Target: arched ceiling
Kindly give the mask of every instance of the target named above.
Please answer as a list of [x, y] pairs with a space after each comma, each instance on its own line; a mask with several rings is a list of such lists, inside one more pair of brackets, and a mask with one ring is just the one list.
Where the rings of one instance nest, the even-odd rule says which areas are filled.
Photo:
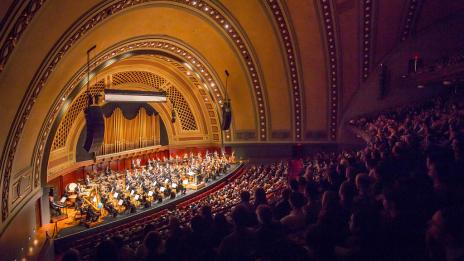
[[[203, 119], [205, 134], [210, 141], [217, 142], [220, 110], [226, 91], [225, 69], [231, 73], [226, 90], [232, 102], [233, 121], [231, 131], [225, 133], [225, 143], [270, 143], [335, 142], [339, 121], [354, 94], [380, 61], [410, 36], [462, 10], [464, 3], [460, 1], [393, 0], [389, 1], [357, 0], [266, 0], [259, 1], [239, 0], [97, 0], [63, 1], [30, 0], [26, 1], [1, 1], [1, 12], [0, 65], [0, 109], [3, 122], [0, 132], [2, 187], [2, 227], [27, 197], [20, 196], [39, 188], [41, 183], [42, 161], [57, 121], [66, 113], [66, 109], [84, 82], [87, 49], [96, 44], [91, 63], [92, 68], [100, 68], [98, 75], [111, 78], [114, 73], [143, 71], [163, 75], [168, 78], [183, 92], [195, 115]], [[18, 196], [9, 188], [18, 184], [22, 186]], [[143, 53], [150, 51], [155, 57]]]

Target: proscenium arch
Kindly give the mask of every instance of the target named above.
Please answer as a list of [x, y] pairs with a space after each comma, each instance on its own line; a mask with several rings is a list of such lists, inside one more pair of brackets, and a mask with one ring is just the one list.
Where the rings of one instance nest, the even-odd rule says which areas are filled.
[[[98, 80], [90, 86], [91, 91], [95, 86], [99, 86], [100, 92], [105, 88], [121, 88], [125, 89], [139, 86], [141, 87], [145, 86], [149, 90], [153, 90], [153, 88], [160, 88], [168, 93], [168, 103], [161, 105], [165, 107], [169, 115], [169, 122], [171, 116], [170, 109], [174, 106], [169, 102], [171, 90], [181, 95], [184, 100], [183, 104], [189, 106], [183, 108], [189, 110], [193, 118], [185, 118], [181, 112], [179, 115], [179, 119], [172, 130], [175, 137], [174, 143], [180, 145], [189, 143], [189, 137], [195, 136], [199, 143], [203, 143], [208, 142], [212, 143], [219, 142], [218, 135], [219, 134], [217, 121], [219, 122], [217, 113], [210, 115], [209, 110], [212, 107], [210, 99], [206, 102], [204, 100], [206, 93], [200, 86], [196, 86], [194, 82], [190, 81], [188, 75], [193, 73], [185, 71], [180, 63], [175, 63], [171, 59], [169, 65], [166, 61], [164, 56], [146, 55], [130, 56], [115, 63], [98, 73]], [[74, 115], [79, 112], [83, 113], [84, 93], [84, 89], [81, 89], [79, 101], [80, 106], [73, 100], [71, 107], [67, 110], [66, 115], [60, 124], [53, 143], [50, 161], [58, 158], [62, 159], [65, 155], [58, 152], [60, 146], [54, 146], [64, 143], [67, 134], [73, 120], [69, 116], [70, 112]], [[188, 123], [190, 120], [196, 121], [197, 128], [186, 130], [179, 123]], [[156, 78], [163, 82], [155, 83]], [[76, 105], [81, 109], [76, 111]]]
[[[63, 103], [52, 123], [45, 145], [45, 153], [42, 159], [41, 169], [42, 173], [41, 178], [42, 183], [46, 182], [47, 178], [47, 165], [52, 142], [53, 142], [54, 135], [49, 135], [55, 133], [70, 104], [70, 101], [74, 100], [75, 98], [87, 84], [87, 80], [85, 76], [80, 78], [80, 81], [73, 87], [72, 85], [67, 87], [73, 88], [67, 96], [58, 96], [54, 104], [60, 106], [60, 100], [65, 97], [66, 102]], [[161, 50], [153, 49], [145, 49], [131, 50], [127, 52], [119, 54], [114, 53], [114, 55], [110, 59], [98, 64], [98, 61], [101, 56], [105, 57], [104, 54], [108, 52], [112, 52], [115, 48], [121, 50], [120, 47], [116, 47], [100, 55], [93, 62], [96, 66], [90, 73], [91, 76], [90, 81], [97, 74], [117, 62], [132, 57], [146, 55], [161, 55], [163, 56], [181, 63], [185, 62], [180, 58], [170, 53]], [[48, 114], [52, 117], [55, 111], [52, 107]], [[220, 115], [219, 110], [220, 108], [216, 102], [217, 115]], [[48, 127], [47, 126], [43, 126], [42, 130]], [[80, 69], [85, 70], [86, 66]], [[81, 74], [77, 73], [77, 75], [84, 76]], [[63, 90], [66, 93], [67, 88]], [[211, 98], [215, 96], [210, 94]]]

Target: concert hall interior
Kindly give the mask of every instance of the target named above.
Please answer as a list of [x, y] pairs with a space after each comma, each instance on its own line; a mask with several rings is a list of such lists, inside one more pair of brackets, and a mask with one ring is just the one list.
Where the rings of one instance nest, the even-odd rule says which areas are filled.
[[6, 260], [318, 260], [455, 260], [464, 260], [464, 1], [448, 0], [0, 0], [0, 163], [1, 177], [0, 260]]

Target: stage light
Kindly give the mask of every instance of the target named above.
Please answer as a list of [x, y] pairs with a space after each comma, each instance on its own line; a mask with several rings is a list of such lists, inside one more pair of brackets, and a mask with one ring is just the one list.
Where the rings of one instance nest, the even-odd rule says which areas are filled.
[[167, 102], [167, 97], [165, 92], [142, 91], [125, 90], [105, 89], [105, 101], [108, 102]]

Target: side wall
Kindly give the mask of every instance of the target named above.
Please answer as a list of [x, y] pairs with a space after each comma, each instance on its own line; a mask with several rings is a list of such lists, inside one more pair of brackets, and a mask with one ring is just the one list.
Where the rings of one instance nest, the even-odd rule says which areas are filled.
[[[0, 237], [0, 246], [1, 260], [20, 260], [24, 257], [32, 256], [36, 256], [38, 251], [40, 251], [39, 247], [34, 247], [34, 241], [36, 238], [36, 226], [38, 225], [36, 222], [36, 202], [42, 195], [42, 191], [39, 187], [39, 190], [34, 191], [34, 196], [23, 207], [18, 213]], [[30, 247], [32, 247], [32, 251], [30, 251]], [[48, 204], [46, 207], [48, 210]]]
[[400, 76], [407, 74], [408, 66], [408, 60], [417, 54], [422, 58], [425, 66], [432, 64], [434, 60], [436, 60], [446, 55], [450, 55], [464, 47], [464, 17], [455, 17], [425, 29], [416, 36], [403, 43], [384, 59], [383, 63], [387, 65], [389, 69], [386, 94], [383, 99], [379, 99], [380, 94], [379, 81], [379, 70], [374, 71], [370, 76], [360, 87], [349, 104], [347, 109], [342, 118], [339, 131], [340, 142], [348, 142], [351, 138], [348, 131], [344, 128], [345, 123], [351, 119], [361, 115], [375, 113], [384, 110], [430, 98], [447, 92], [450, 89], [443, 86], [427, 87], [421, 89], [417, 88], [414, 80], [409, 77], [405, 79]]

